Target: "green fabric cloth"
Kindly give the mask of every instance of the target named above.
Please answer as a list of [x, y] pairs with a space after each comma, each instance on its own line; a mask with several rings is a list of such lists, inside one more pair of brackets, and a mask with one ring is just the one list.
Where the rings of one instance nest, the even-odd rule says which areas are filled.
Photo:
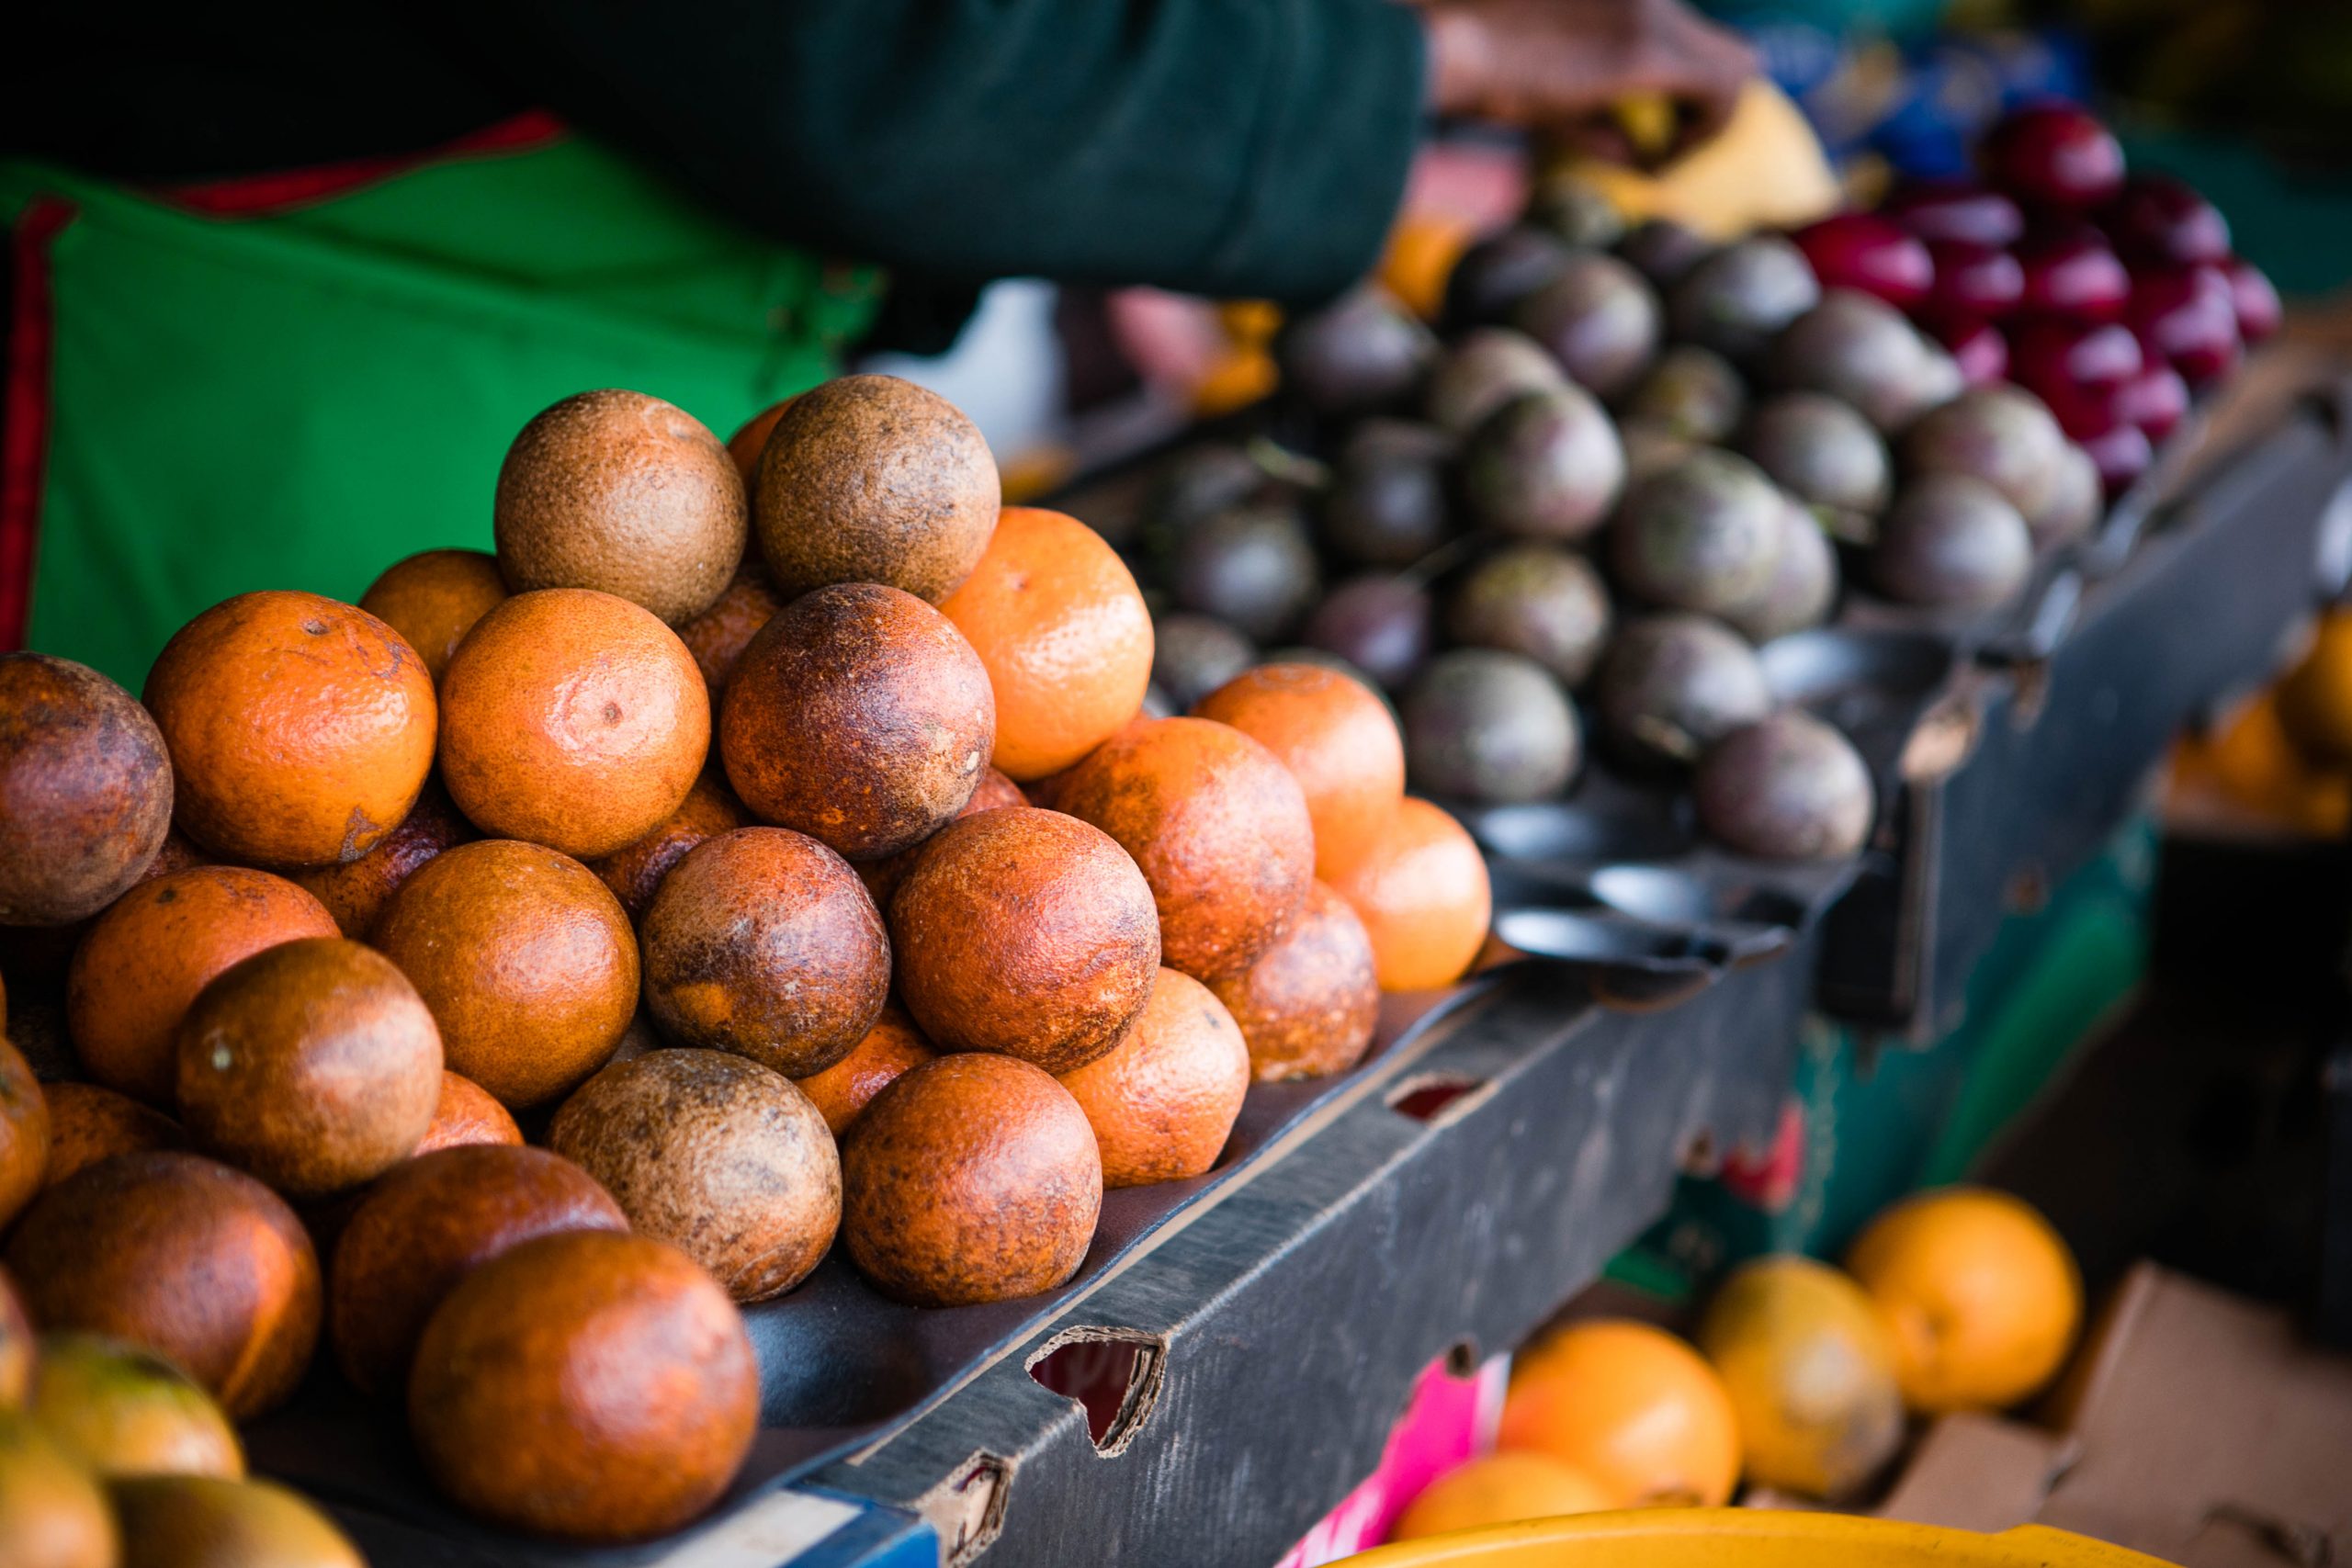
[[871, 271], [829, 265], [723, 222], [592, 141], [570, 138], [530, 151], [443, 161], [297, 212], [263, 218], [207, 218], [48, 166], [0, 162], [0, 215], [46, 195], [77, 209], [51, 251], [55, 330], [47, 469], [35, 566], [29, 646], [89, 663], [135, 690], [168, 635], [209, 604], [254, 587], [298, 587], [352, 601], [391, 561], [428, 547], [488, 547], [494, 478], [510, 438], [531, 415], [559, 398], [593, 387], [623, 386], [676, 401], [723, 436], [759, 408], [823, 378], [871, 317], [880, 283]]
[[2011, 919], [1968, 984], [1968, 1010], [1962, 1025], [1927, 1049], [1874, 1048], [1852, 1030], [1815, 1016], [1806, 1021], [1792, 1095], [1803, 1114], [1803, 1166], [1790, 1202], [1770, 1213], [1740, 1199], [1718, 1180], [1682, 1179], [1671, 1212], [1610, 1267], [1611, 1279], [1678, 1301], [1702, 1292], [1722, 1270], [1745, 1258], [1770, 1252], [1804, 1252], [1834, 1258], [1877, 1211], [1911, 1190], [1962, 1180], [2137, 987], [2145, 970], [2155, 837], [2152, 823], [2137, 819], [2123, 829], [2102, 855], [2072, 877], [2041, 912]]

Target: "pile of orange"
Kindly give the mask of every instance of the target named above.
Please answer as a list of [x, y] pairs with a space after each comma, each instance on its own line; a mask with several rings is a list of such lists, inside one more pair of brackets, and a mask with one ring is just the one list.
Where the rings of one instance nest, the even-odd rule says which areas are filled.
[[2176, 809], [2196, 811], [2214, 796], [2243, 813], [2294, 834], [2319, 839], [2340, 839], [2352, 826], [2352, 608], [2336, 606], [2323, 615], [2305, 652], [2279, 681], [2226, 711], [2210, 729], [2186, 735], [2174, 750], [2168, 784]]
[[497, 553], [436, 549], [393, 564], [355, 606], [299, 591], [254, 591], [204, 612], [160, 651], [141, 702], [87, 669], [32, 654], [0, 660], [0, 917], [17, 986], [57, 989], [73, 1053], [45, 1086], [0, 1042], [0, 1223], [14, 1285], [41, 1329], [133, 1345], [236, 1418], [282, 1401], [324, 1345], [363, 1391], [407, 1403], [424, 1464], [457, 1501], [496, 1524], [583, 1540], [642, 1537], [684, 1523], [726, 1489], [756, 1426], [757, 1373], [736, 1305], [790, 1292], [834, 1245], [884, 1292], [927, 1304], [1004, 1300], [1064, 1282], [1087, 1253], [1105, 1188], [1196, 1178], [1220, 1158], [1251, 1081], [1341, 1071], [1369, 1048], [1383, 991], [1449, 985], [1477, 955], [1488, 917], [1484, 865], [1452, 818], [1406, 795], [1396, 725], [1369, 689], [1325, 668], [1272, 664], [1240, 676], [1184, 717], [1146, 716], [1153, 626], [1132, 575], [1106, 542], [1070, 516], [998, 503], [995, 466], [968, 420], [930, 392], [886, 377], [845, 377], [762, 414], [726, 446], [673, 404], [627, 392], [582, 393], [530, 421], [511, 449], [494, 499]]

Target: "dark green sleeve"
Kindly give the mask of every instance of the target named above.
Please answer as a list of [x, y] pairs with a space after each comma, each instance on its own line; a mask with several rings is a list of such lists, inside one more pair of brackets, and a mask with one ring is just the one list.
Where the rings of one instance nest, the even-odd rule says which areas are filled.
[[827, 252], [944, 276], [1039, 276], [1093, 283], [1148, 283], [1213, 295], [1310, 299], [1340, 290], [1370, 268], [1393, 216], [1422, 117], [1422, 43], [1417, 17], [1389, 0], [498, 0], [449, 17], [518, 85], [764, 231]]

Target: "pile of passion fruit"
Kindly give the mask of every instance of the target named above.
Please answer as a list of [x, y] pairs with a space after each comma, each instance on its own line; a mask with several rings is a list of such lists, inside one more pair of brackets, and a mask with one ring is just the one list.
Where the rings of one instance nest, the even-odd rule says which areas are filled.
[[1201, 442], [1169, 458], [1136, 511], [1139, 554], [1167, 599], [1159, 625], [1157, 698], [1178, 709], [1261, 656], [1331, 658], [1385, 690], [1400, 710], [1415, 790], [1453, 801], [1492, 804], [1555, 799], [1573, 785], [1592, 749], [1636, 776], [1690, 783], [1699, 825], [1739, 852], [1773, 858], [1841, 854], [1859, 844], [1872, 818], [1867, 772], [1834, 728], [1778, 705], [1756, 650], [1868, 598], [1886, 612], [1951, 626], [2013, 600], [2041, 554], [2085, 536], [2205, 388], [2278, 324], [2278, 299], [2256, 270], [2230, 254], [2227, 225], [2208, 201], [2162, 175], [2128, 176], [2114, 137], [2078, 107], [2050, 103], [2017, 111], [1984, 140], [1982, 178], [1899, 186], [1881, 207], [1718, 246], [1668, 220], [1626, 227], [1609, 205], [1570, 179], [1540, 186], [1522, 220], [1466, 250], [1433, 328], [1370, 289], [1292, 325], [1278, 344], [1288, 407], [1311, 457], [1261, 437]]
[[454, 1503], [494, 1525], [579, 1541], [643, 1539], [686, 1523], [724, 1494], [760, 1424], [761, 1377], [739, 1308], [786, 1295], [835, 1247], [882, 1293], [936, 1309], [1029, 1296], [1069, 1281], [1091, 1245], [1105, 1189], [1200, 1177], [1220, 1157], [1251, 1082], [1340, 1072], [1368, 1049], [1384, 990], [1447, 986], [1477, 957], [1488, 920], [1485, 864], [1451, 817], [1405, 795], [1402, 738], [1376, 693], [1328, 667], [1265, 665], [1220, 686], [1192, 717], [1146, 716], [1152, 622], [1129, 569], [1091, 528], [1059, 513], [1003, 506], [989, 449], [958, 410], [905, 380], [853, 375], [778, 404], [724, 445], [683, 410], [632, 391], [590, 391], [545, 410], [513, 442], [494, 495], [495, 553], [438, 549], [393, 564], [356, 605], [291, 590], [246, 592], [199, 614], [161, 649], [139, 698], [92, 669], [36, 652], [0, 660], [0, 1541], [67, 1540], [54, 1562], [180, 1562], [159, 1531], [243, 1541], [222, 1562], [273, 1568], [352, 1561], [332, 1527], [284, 1491], [244, 1481], [234, 1427], [334, 1378], [404, 1415], [425, 1471]]

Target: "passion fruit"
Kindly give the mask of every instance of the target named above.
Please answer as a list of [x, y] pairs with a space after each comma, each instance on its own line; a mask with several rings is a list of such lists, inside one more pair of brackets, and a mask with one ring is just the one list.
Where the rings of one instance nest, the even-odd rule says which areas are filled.
[[1442, 543], [1450, 531], [1446, 475], [1454, 446], [1452, 438], [1431, 426], [1391, 419], [1366, 420], [1351, 433], [1333, 466], [1331, 488], [1325, 498], [1321, 520], [1323, 540], [1335, 556], [1367, 568], [1409, 566]]
[[1442, 655], [1411, 685], [1401, 704], [1409, 785], [1415, 792], [1451, 799], [1499, 804], [1552, 798], [1565, 790], [1581, 761], [1581, 738], [1574, 709], [1549, 671], [1530, 658], [1493, 649], [1464, 648]]
[[1747, 400], [1746, 383], [1729, 361], [1711, 350], [1690, 344], [1668, 348], [1632, 389], [1621, 407], [1626, 417], [1646, 420], [1697, 445], [1724, 443], [1743, 420]]
[[1662, 606], [1724, 615], [1758, 600], [1770, 585], [1782, 536], [1784, 497], [1753, 463], [1728, 452], [1701, 448], [1630, 490], [1611, 528], [1611, 558], [1620, 581], [1635, 595]]
[[1661, 309], [1657, 296], [1638, 272], [1613, 256], [1596, 252], [1574, 252], [1556, 276], [1520, 303], [1512, 316], [1513, 323], [1553, 355], [1571, 379], [1605, 400], [1613, 400], [1629, 389], [1657, 355], [1661, 333]]
[[1182, 535], [1173, 546], [1168, 585], [1178, 606], [1224, 620], [1262, 644], [1287, 635], [1319, 595], [1319, 569], [1310, 533], [1295, 504], [1279, 502], [1238, 506], [1214, 514]]
[[1398, 304], [1374, 289], [1362, 288], [1322, 310], [1290, 322], [1277, 340], [1274, 350], [1285, 388], [1318, 413], [1336, 416], [1362, 413], [1405, 403], [1414, 395], [1437, 355], [1437, 342], [1427, 327]]
[[1207, 694], [1258, 661], [1257, 645], [1237, 628], [1212, 616], [1179, 611], [1156, 618], [1152, 682], [1176, 711], [1185, 711]]
[[1668, 218], [1651, 218], [1631, 228], [1615, 244], [1616, 254], [1640, 272], [1655, 288], [1662, 291], [1671, 290], [1716, 248], [1713, 243], [1692, 229]]
[[1600, 725], [1613, 751], [1638, 764], [1672, 766], [1694, 763], [1711, 744], [1733, 730], [1764, 717], [1771, 709], [1772, 694], [1761, 666], [1749, 645], [1723, 624], [1694, 614], [1646, 615], [1625, 625], [1611, 646], [1595, 679], [1593, 701]]
[[1822, 294], [1809, 263], [1793, 243], [1776, 235], [1759, 235], [1735, 243], [1693, 264], [1673, 288], [1669, 312], [1675, 337], [1710, 348], [1736, 363], [1751, 363], [1783, 328], [1817, 303]]
[[1446, 630], [1456, 643], [1515, 653], [1534, 660], [1567, 688], [1579, 687], [1593, 671], [1611, 635], [1613, 618], [1610, 597], [1599, 573], [1583, 556], [1550, 544], [1531, 543], [1509, 547], [1483, 558], [1455, 586], [1446, 606]]
[[1300, 635], [1308, 647], [1329, 652], [1366, 675], [1379, 687], [1392, 689], [1404, 685], [1426, 661], [1431, 649], [1433, 609], [1428, 591], [1408, 578], [1388, 574], [1372, 574], [1350, 580], [1334, 587], [1308, 618]]
[[1741, 438], [1741, 449], [1770, 478], [1803, 503], [1833, 517], [1873, 518], [1884, 508], [1893, 491], [1892, 465], [1885, 443], [1870, 422], [1849, 405], [1824, 393], [1798, 391], [1779, 394], [1758, 404]]
[[2098, 466], [2089, 452], [2069, 441], [2061, 458], [2049, 500], [2041, 510], [2026, 517], [2037, 549], [2071, 542], [2088, 535], [2102, 514], [2105, 487]]
[[1438, 431], [1455, 437], [1466, 436], [1497, 409], [1524, 392], [1555, 389], [1566, 380], [1559, 364], [1542, 346], [1523, 333], [1503, 326], [1481, 326], [1467, 331], [1449, 349], [1431, 375], [1424, 392], [1423, 412]]
[[1501, 533], [1531, 538], [1575, 540], [1598, 530], [1617, 500], [1625, 478], [1625, 455], [1613, 424], [1591, 396], [1576, 386], [1566, 386], [1521, 394], [1490, 415], [1471, 436], [1464, 450], [1463, 483], [1470, 509], [1478, 522]]
[[1772, 578], [1762, 596], [1735, 610], [1727, 618], [1741, 634], [1758, 644], [1824, 622], [1835, 603], [1842, 578], [1837, 555], [1826, 532], [1815, 515], [1792, 500], [1784, 506], [1781, 545]]
[[1934, 349], [1897, 310], [1874, 297], [1849, 289], [1831, 289], [1818, 303], [1786, 327], [1772, 346], [1773, 376], [1785, 388], [1826, 393], [1852, 405], [1883, 432], [1900, 432], [1921, 414], [1961, 391], [1959, 370], [1940, 350]]
[[1893, 599], [1917, 605], [1981, 607], [1998, 604], [2019, 589], [2031, 570], [2033, 547], [2030, 533], [2018, 511], [1993, 486], [1962, 474], [1927, 474], [1905, 487], [1882, 522], [1871, 558], [1871, 581]]
[[1709, 834], [1743, 853], [1776, 860], [1831, 859], [1858, 852], [1870, 830], [1875, 796], [1867, 767], [1850, 743], [1835, 728], [1801, 711], [1786, 710], [1733, 731], [1715, 743], [1702, 760], [1692, 783], [1699, 822]]
[[1448, 278], [1442, 319], [1450, 332], [1505, 322], [1525, 299], [1565, 270], [1574, 250], [1555, 235], [1537, 228], [1521, 224], [1502, 231], [1468, 247]]
[[2030, 518], [2041, 514], [2058, 501], [2060, 486], [2080, 478], [2061, 472], [2068, 464], [2068, 444], [2055, 418], [2042, 400], [2022, 388], [2004, 384], [1973, 389], [1920, 418], [1903, 436], [1899, 453], [1905, 469], [1912, 474], [1962, 474], [1992, 485], [2021, 513]]

